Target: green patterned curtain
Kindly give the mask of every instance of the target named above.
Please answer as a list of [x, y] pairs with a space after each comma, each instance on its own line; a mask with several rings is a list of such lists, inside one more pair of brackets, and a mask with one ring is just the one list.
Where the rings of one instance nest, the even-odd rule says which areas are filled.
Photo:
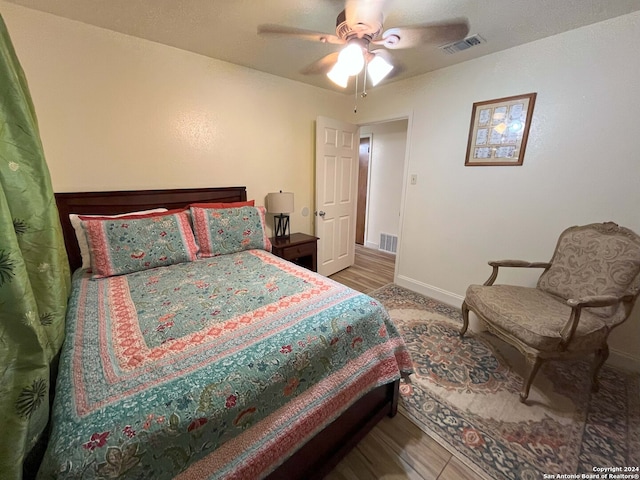
[[70, 284], [69, 268], [49, 173], [45, 160], [39, 135], [36, 116], [25, 77], [17, 58], [3, 20], [0, 15], [0, 478], [5, 479], [21, 479], [23, 461], [42, 433], [48, 421], [49, 412], [50, 364], [62, 345], [64, 333], [64, 320]]

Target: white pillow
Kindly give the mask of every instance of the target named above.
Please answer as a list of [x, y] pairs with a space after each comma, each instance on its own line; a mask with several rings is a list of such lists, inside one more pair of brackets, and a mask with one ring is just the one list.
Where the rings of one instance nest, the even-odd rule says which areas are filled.
[[116, 218], [129, 215], [142, 215], [152, 213], [164, 212], [169, 211], [165, 208], [158, 208], [149, 210], [132, 212], [115, 215], [95, 215], [73, 214], [69, 214], [70, 221], [74, 229], [80, 250], [82, 261], [82, 267], [80, 268], [86, 269], [90, 268], [90, 254], [85, 232], [81, 225], [82, 222], [79, 217], [80, 216], [110, 218]]

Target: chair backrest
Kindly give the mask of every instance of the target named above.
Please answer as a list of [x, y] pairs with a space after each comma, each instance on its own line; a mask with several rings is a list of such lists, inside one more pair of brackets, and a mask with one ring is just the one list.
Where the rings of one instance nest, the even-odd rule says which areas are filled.
[[[542, 274], [538, 281], [538, 288], [549, 293], [565, 299], [596, 295], [632, 295], [637, 296], [640, 291], [640, 236], [628, 229], [611, 222], [569, 227], [561, 234], [551, 261], [551, 267]], [[611, 316], [616, 309], [610, 307], [589, 309], [594, 313], [603, 316]]]

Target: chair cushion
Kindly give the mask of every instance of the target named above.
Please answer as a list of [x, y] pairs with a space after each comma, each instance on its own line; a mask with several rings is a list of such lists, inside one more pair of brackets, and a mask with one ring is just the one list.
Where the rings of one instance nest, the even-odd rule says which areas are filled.
[[[485, 286], [481, 285], [470, 285], [467, 290], [465, 300], [469, 308], [485, 320], [530, 346], [541, 351], [557, 351], [561, 340], [560, 332], [570, 317], [571, 309], [562, 300], [536, 288], [506, 285]], [[583, 310], [574, 336], [568, 347], [568, 351], [588, 351], [599, 347], [605, 339], [609, 329], [603, 318], [587, 311]]]
[[[571, 227], [562, 233], [551, 261], [551, 267], [542, 274], [538, 282], [538, 288], [548, 293], [567, 299], [572, 298], [576, 299], [587, 296], [604, 295], [622, 296], [629, 293], [636, 294], [638, 287], [635, 283], [640, 272], [640, 241], [636, 235], [624, 228], [620, 228], [615, 224], [610, 222], [602, 224], [593, 224], [580, 227]], [[591, 308], [590, 312], [602, 316], [611, 316], [623, 306]]]

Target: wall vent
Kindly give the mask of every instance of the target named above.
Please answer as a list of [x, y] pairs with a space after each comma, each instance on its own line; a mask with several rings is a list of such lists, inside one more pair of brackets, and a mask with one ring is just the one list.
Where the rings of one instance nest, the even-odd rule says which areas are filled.
[[453, 54], [487, 42], [480, 35], [476, 34], [459, 41], [455, 42], [439, 47], [442, 50], [448, 54]]
[[398, 237], [397, 236], [384, 233], [381, 233], [380, 236], [379, 250], [396, 254], [397, 250]]

